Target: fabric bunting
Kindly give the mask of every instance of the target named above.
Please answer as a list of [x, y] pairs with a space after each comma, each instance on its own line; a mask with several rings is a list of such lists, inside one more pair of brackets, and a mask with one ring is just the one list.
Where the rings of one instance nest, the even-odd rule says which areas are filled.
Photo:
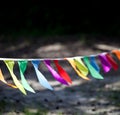
[[90, 56], [90, 63], [94, 68], [97, 72], [100, 72], [100, 68], [97, 63], [95, 57], [96, 56]]
[[81, 71], [82, 74], [86, 76], [88, 75], [88, 69], [84, 64], [81, 59], [82, 58], [76, 57], [74, 59], [76, 66], [77, 67], [79, 71]]
[[110, 55], [109, 53], [105, 55], [107, 59], [110, 63], [114, 70], [118, 70], [118, 65], [115, 61]]
[[24, 88], [15, 75], [13, 71], [14, 63], [15, 65], [14, 61], [8, 61], [10, 60], [6, 61], [7, 60], [4, 61], [11, 75], [11, 77], [12, 77], [15, 84], [19, 89], [22, 93], [26, 95], [26, 92]]
[[50, 65], [50, 60], [44, 60], [44, 62], [46, 66], [50, 72], [56, 80], [63, 84], [68, 85], [68, 83], [55, 71]]
[[120, 60], [120, 51], [118, 50], [112, 50], [112, 53], [116, 55], [119, 60]]
[[[61, 66], [60, 61], [61, 60], [63, 60], [69, 63], [72, 68], [76, 73], [78, 76], [85, 80], [91, 80], [89, 77], [90, 74], [92, 78], [99, 79], [104, 79], [104, 77], [100, 74], [101, 68], [99, 67], [102, 67], [102, 70], [106, 73], [107, 73], [113, 68], [115, 71], [118, 70], [119, 66], [117, 62], [115, 60], [112, 54], [113, 54], [118, 58], [116, 59], [120, 60], [120, 50], [116, 49], [110, 52], [106, 52], [95, 55], [83, 56], [70, 57], [60, 58], [51, 58], [33, 59], [26, 59], [8, 58], [0, 58], [0, 60], [4, 62], [12, 78], [13, 82], [13, 84], [8, 83], [5, 79], [3, 73], [1, 69], [3, 67], [0, 67], [0, 81], [11, 87], [11, 88], [18, 89], [25, 95], [27, 95], [27, 94], [26, 90], [30, 92], [35, 93], [35, 91], [29, 84], [24, 74], [27, 68], [28, 63], [31, 62], [31, 64], [33, 67], [39, 82], [43, 87], [49, 89], [49, 90], [53, 90], [53, 87], [51, 86], [46, 78], [46, 77], [50, 77], [48, 76], [45, 77], [42, 73], [39, 67], [40, 64], [43, 63], [50, 73], [54, 78], [56, 80], [60, 83], [67, 86], [70, 85], [72, 85], [72, 80], [67, 71]], [[14, 68], [16, 61], [17, 63], [19, 68], [20, 76], [21, 79], [19, 80], [15, 74], [14, 72]], [[98, 66], [98, 61], [100, 62]], [[52, 65], [53, 63], [54, 65], [54, 66]]]
[[68, 59], [68, 61], [71, 65], [78, 75], [80, 77], [81, 77], [86, 80], [91, 80], [89, 78], [81, 73], [82, 72], [78, 70], [75, 62], [73, 58], [66, 58], [67, 61]]
[[54, 62], [58, 71], [59, 75], [65, 80], [67, 81], [65, 82], [70, 82], [68, 83], [72, 84], [72, 81], [70, 77], [66, 71], [59, 65], [58, 60], [54, 60]]
[[83, 59], [89, 70], [91, 75], [93, 75], [91, 76], [97, 79], [103, 79], [103, 78], [91, 65], [88, 59], [88, 57], [84, 57]]
[[24, 76], [24, 73], [26, 69], [27, 65], [27, 61], [18, 61], [18, 63], [20, 71], [21, 81], [24, 88], [29, 91], [35, 93], [35, 91], [34, 91], [32, 87], [31, 89], [31, 87], [28, 83]]
[[98, 56], [101, 62], [104, 72], [109, 72], [111, 68], [110, 62], [108, 61], [105, 55], [106, 54], [101, 54]]
[[32, 63], [34, 67], [35, 71], [39, 81], [42, 86], [47, 88], [51, 90], [53, 90], [53, 89], [48, 82], [41, 72], [38, 70], [38, 65], [39, 67], [40, 61], [38, 60], [34, 61], [32, 61]]
[[8, 83], [7, 82], [4, 78], [3, 74], [0, 68], [0, 80], [4, 83], [13, 88], [18, 88], [16, 86]]

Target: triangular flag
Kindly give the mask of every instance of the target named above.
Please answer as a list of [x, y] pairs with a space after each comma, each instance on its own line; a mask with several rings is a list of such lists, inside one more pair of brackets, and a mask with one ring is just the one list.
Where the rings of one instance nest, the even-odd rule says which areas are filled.
[[88, 57], [85, 56], [83, 59], [89, 70], [91, 75], [93, 75], [91, 76], [97, 79], [103, 79], [103, 78], [91, 65], [89, 61]]
[[50, 85], [47, 80], [42, 73], [38, 70], [40, 62], [39, 60], [36, 60], [32, 61], [33, 66], [35, 70], [37, 77], [39, 81], [42, 86], [51, 90], [53, 90], [53, 89]]
[[98, 56], [100, 61], [102, 65], [104, 72], [109, 72], [111, 68], [111, 64], [109, 62], [106, 58], [105, 54], [101, 54], [99, 55]]
[[100, 72], [100, 68], [96, 62], [95, 56], [90, 56], [90, 63], [94, 68], [96, 71]]
[[107, 59], [110, 63], [112, 66], [114, 70], [118, 70], [118, 65], [115, 61], [111, 56], [111, 55], [107, 53], [106, 55], [105, 55]]
[[15, 65], [14, 61], [4, 60], [5, 63], [11, 75], [11, 77], [12, 77], [15, 84], [19, 89], [22, 93], [26, 95], [26, 91], [25, 90], [15, 75], [13, 71], [14, 63]]
[[54, 78], [58, 81], [63, 84], [68, 85], [68, 83], [55, 71], [50, 65], [50, 60], [44, 60], [44, 62], [46, 66]]
[[58, 72], [62, 78], [71, 84], [72, 82], [71, 78], [70, 77], [64, 69], [59, 65], [58, 60], [54, 60], [54, 62], [58, 71]]
[[32, 88], [28, 83], [24, 76], [24, 72], [25, 72], [27, 65], [27, 61], [18, 61], [19, 69], [20, 71], [21, 81], [24, 88], [29, 91], [35, 93], [35, 92]]
[[8, 83], [7, 82], [4, 78], [3, 74], [0, 68], [0, 80], [4, 83], [13, 88], [18, 88], [16, 86]]
[[86, 76], [88, 75], [88, 69], [84, 64], [81, 59], [82, 58], [76, 57], [74, 59], [76, 66], [79, 71], [81, 71], [82, 74]]
[[89, 78], [81, 73], [82, 72], [78, 70], [76, 66], [76, 64], [73, 58], [66, 58], [66, 59], [71, 65], [78, 75], [79, 76], [86, 80], [91, 80]]
[[112, 50], [112, 54], [113, 52], [117, 57], [120, 61], [120, 51], [118, 50]]

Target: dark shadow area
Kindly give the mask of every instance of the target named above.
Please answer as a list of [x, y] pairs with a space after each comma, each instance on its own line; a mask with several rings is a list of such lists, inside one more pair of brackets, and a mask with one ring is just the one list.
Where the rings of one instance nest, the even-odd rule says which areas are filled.
[[[79, 114], [77, 113], [86, 114], [103, 114], [119, 112], [120, 111], [119, 106], [120, 106], [119, 103], [120, 100], [119, 95], [120, 91], [119, 90], [120, 85], [116, 87], [115, 85], [111, 85], [109, 84], [113, 84], [119, 80], [118, 76], [114, 76], [118, 78], [113, 78], [113, 76], [110, 76], [109, 77], [105, 77], [104, 81], [103, 79], [102, 81], [93, 79], [91, 82], [88, 82], [84, 81], [84, 82], [74, 86], [66, 87], [66, 86], [61, 89], [62, 85], [58, 85], [54, 86], [55, 90], [56, 91], [42, 90], [36, 90], [36, 94], [28, 93], [28, 96], [24, 96], [17, 90], [12, 89], [5, 86], [1, 86], [1, 91], [2, 95], [0, 100], [1, 110], [2, 113], [8, 113], [10, 112], [21, 113], [23, 112], [27, 114], [27, 112], [30, 113], [39, 113], [43, 114], [51, 112], [49, 113], [54, 114], [54, 113], [59, 114]], [[77, 81], [81, 81], [80, 79]]]
[[[9, 41], [5, 42], [1, 41], [0, 46], [0, 57], [18, 57], [16, 58], [23, 57], [29, 57], [27, 58], [36, 57], [41, 58], [43, 54], [44, 53], [51, 52], [53, 52], [54, 56], [53, 54], [52, 57], [56, 57], [58, 55], [54, 54], [59, 51], [59, 52], [63, 52], [64, 49], [64, 54], [63, 54], [60, 56], [64, 55], [64, 57], [68, 56], [67, 52], [71, 53], [69, 55], [69, 56], [84, 55], [84, 52], [81, 53], [79, 51], [84, 49], [89, 50], [89, 49], [96, 52], [103, 52], [108, 51], [106, 52], [113, 50], [111, 49], [115, 49], [119, 48], [120, 44], [118, 40], [115, 40], [115, 37], [107, 39], [109, 38], [101, 36], [82, 35], [68, 35], [66, 36], [59, 36], [41, 37], [37, 37], [39, 38], [33, 37], [32, 39], [24, 37], [19, 37], [14, 41], [13, 42], [8, 40]], [[51, 57], [51, 55], [47, 56], [47, 53], [45, 57]], [[42, 54], [35, 53], [37, 52], [43, 53]], [[78, 52], [80, 53], [76, 53], [77, 52]], [[66, 55], [65, 53], [66, 51]], [[59, 55], [58, 57], [60, 57]], [[89, 53], [88, 54], [89, 56]]]

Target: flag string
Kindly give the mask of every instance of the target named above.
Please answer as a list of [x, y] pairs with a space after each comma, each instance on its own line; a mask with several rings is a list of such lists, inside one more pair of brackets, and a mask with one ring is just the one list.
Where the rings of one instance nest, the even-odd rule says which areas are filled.
[[[82, 58], [86, 56], [75, 56], [74, 57], [70, 57], [56, 58], [0, 58], [0, 61], [6, 60], [5, 61], [7, 60], [12, 61], [24, 61], [24, 60], [28, 61], [41, 60], [39, 61], [50, 60], [65, 60], [66, 58], [69, 59], [77, 57]], [[87, 56], [88, 57], [94, 56], [95, 57], [101, 54], [105, 54], [110, 53], [112, 52], [105, 52], [96, 54], [88, 55]]]
[[[120, 60], [120, 50], [116, 49], [108, 52], [104, 52], [96, 54], [81, 56], [68, 57], [56, 58], [0, 58], [0, 61], [3, 61], [6, 65], [11, 76], [15, 85], [10, 84], [5, 81], [5, 80], [0, 67], [0, 81], [1, 81], [9, 86], [10, 86], [13, 88], [18, 88], [24, 95], [28, 95], [27, 94], [26, 90], [31, 92], [34, 93], [35, 93], [34, 89], [29, 85], [24, 75], [28, 62], [32, 61], [31, 62], [35, 70], [37, 78], [41, 85], [42, 86], [51, 90], [53, 90], [53, 88], [49, 83], [46, 78], [42, 73], [40, 70], [39, 66], [41, 61], [43, 61], [43, 62], [50, 73], [54, 78], [56, 80], [62, 84], [67, 85], [73, 84], [72, 83], [72, 81], [66, 70], [60, 65], [58, 61], [63, 60], [65, 60], [69, 62], [72, 67], [78, 75], [80, 77], [86, 80], [90, 80], [89, 76], [88, 75], [92, 76], [93, 78], [100, 79], [104, 79], [104, 77], [100, 74], [100, 70], [99, 66], [96, 62], [95, 56], [96, 57], [98, 57], [98, 59], [100, 62], [105, 73], [108, 73], [111, 69], [112, 67], [114, 70], [118, 70], [118, 64], [110, 54], [115, 54], [118, 59]], [[14, 72], [15, 60], [19, 66], [21, 80], [18, 79]], [[54, 61], [55, 67], [51, 65]]]

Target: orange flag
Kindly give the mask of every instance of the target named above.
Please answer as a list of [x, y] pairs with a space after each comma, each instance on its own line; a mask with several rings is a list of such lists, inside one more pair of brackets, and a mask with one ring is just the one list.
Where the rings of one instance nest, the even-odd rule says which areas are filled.
[[118, 50], [112, 50], [112, 54], [113, 52], [117, 57], [120, 61], [120, 51]]
[[0, 80], [4, 83], [13, 88], [18, 88], [16, 86], [8, 83], [7, 82], [4, 78], [4, 77], [2, 73], [1, 68], [0, 70]]

